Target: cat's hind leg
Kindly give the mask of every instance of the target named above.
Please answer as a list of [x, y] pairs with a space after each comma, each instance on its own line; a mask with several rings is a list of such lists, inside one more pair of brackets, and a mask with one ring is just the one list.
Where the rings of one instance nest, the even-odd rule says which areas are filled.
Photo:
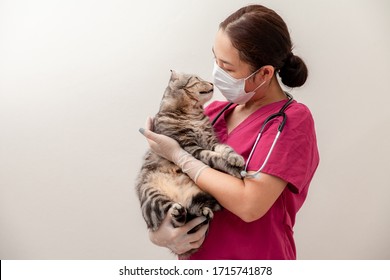
[[189, 234], [192, 233], [197, 232], [202, 226], [206, 224], [212, 219], [214, 215], [213, 211], [209, 208], [208, 207], [204, 207], [199, 209], [201, 211], [195, 215], [198, 216], [202, 216], [206, 217], [206, 220], [203, 222], [199, 224], [193, 228], [188, 232]]
[[171, 217], [172, 215], [172, 225], [175, 227], [179, 227], [185, 224], [187, 219], [186, 220], [187, 215], [187, 211], [185, 207], [178, 203], [174, 203], [172, 206]]

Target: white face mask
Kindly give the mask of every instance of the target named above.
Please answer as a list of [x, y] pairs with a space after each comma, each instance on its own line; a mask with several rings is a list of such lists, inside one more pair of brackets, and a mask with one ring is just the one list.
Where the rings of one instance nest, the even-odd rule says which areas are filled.
[[264, 85], [266, 81], [264, 81], [257, 87], [253, 91], [249, 92], [245, 92], [245, 81], [258, 72], [260, 69], [256, 71], [247, 77], [245, 78], [237, 79], [232, 77], [221, 68], [220, 68], [215, 61], [213, 72], [214, 85], [218, 88], [224, 97], [230, 102], [238, 104], [244, 104], [252, 98], [255, 93], [255, 91], [263, 85]]

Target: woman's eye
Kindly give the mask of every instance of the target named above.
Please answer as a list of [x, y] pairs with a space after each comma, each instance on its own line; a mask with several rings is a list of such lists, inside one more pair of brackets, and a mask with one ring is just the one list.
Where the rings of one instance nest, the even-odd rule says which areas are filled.
[[234, 69], [229, 68], [229, 66], [226, 67], [226, 64], [225, 66], [223, 62], [222, 65], [219, 64], [216, 57], [214, 55], [214, 60], [216, 64], [217, 62], [217, 66], [218, 64], [222, 70], [223, 69], [225, 72], [234, 73]]
[[234, 69], [230, 66], [232, 65], [227, 64], [223, 64], [221, 68], [225, 71], [230, 73], [234, 72]]

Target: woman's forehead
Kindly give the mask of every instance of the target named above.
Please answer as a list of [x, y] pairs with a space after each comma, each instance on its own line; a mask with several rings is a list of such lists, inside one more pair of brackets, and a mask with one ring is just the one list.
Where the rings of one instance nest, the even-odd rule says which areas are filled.
[[241, 62], [239, 57], [239, 53], [237, 49], [233, 46], [230, 39], [226, 33], [221, 28], [217, 33], [215, 39], [215, 40], [213, 48], [213, 52], [216, 58], [226, 64], [228, 64], [234, 66], [239, 66]]

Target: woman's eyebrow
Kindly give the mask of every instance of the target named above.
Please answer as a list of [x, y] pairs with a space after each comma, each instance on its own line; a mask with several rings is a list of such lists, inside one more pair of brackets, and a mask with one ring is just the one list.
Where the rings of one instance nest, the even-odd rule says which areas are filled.
[[[232, 66], [235, 66], [233, 64], [225, 60], [219, 59], [219, 60], [225, 64]], [[212, 51], [214, 55], [214, 57], [216, 57], [213, 46], [212, 49]]]

